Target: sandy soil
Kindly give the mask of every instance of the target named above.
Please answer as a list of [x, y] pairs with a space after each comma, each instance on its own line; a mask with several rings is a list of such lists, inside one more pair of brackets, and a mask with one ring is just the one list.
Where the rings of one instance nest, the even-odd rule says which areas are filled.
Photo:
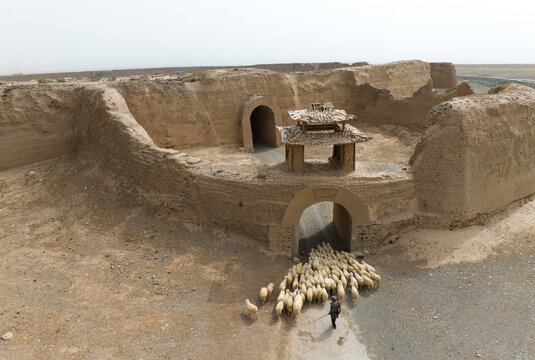
[[278, 322], [272, 313], [273, 303], [260, 307], [258, 320], [253, 322], [243, 314], [245, 297], [258, 304], [258, 288], [270, 281], [278, 283], [291, 264], [287, 258], [270, 256], [264, 245], [246, 237], [153, 217], [137, 207], [119, 204], [114, 199], [107, 181], [94, 167], [72, 155], [0, 172], [0, 334], [10, 331], [15, 335], [9, 341], [0, 341], [0, 359], [208, 359], [221, 358], [244, 359], [258, 358], [275, 359], [347, 358], [366, 359], [455, 359], [476, 358], [478, 354], [487, 359], [533, 359], [535, 351], [535, 201], [531, 200], [488, 219], [481, 225], [454, 231], [423, 231], [408, 233], [367, 259], [384, 278], [381, 288], [369, 294], [364, 290], [358, 304], [345, 300], [338, 330], [331, 329], [329, 319], [310, 322], [327, 311], [322, 305], [306, 307], [297, 321], [289, 316]]
[[285, 357], [288, 350], [280, 339], [283, 335], [270, 321], [270, 310], [263, 311], [262, 320], [252, 323], [246, 316], [242, 316], [244, 299], [248, 296], [256, 301], [259, 283], [266, 283], [285, 271], [289, 264], [286, 258], [276, 259], [268, 255], [262, 245], [248, 239], [170, 222], [149, 216], [141, 209], [118, 205], [106, 192], [106, 183], [94, 168], [71, 157], [1, 172], [0, 182], [0, 333], [11, 331], [15, 336], [7, 342], [0, 342], [0, 359], [32, 359], [70, 358], [83, 359], [155, 359], [254, 358], [262, 347], [270, 358]]

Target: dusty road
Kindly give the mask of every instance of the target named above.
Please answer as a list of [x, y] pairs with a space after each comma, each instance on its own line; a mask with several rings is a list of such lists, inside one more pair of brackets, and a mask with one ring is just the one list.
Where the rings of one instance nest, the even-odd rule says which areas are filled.
[[407, 234], [367, 259], [383, 277], [382, 287], [368, 295], [364, 290], [358, 304], [345, 300], [338, 330], [331, 329], [329, 320], [309, 323], [327, 310], [322, 305], [307, 306], [297, 320], [287, 316], [280, 322], [272, 315], [273, 302], [262, 307], [255, 323], [242, 313], [245, 297], [258, 304], [258, 288], [272, 281], [278, 284], [291, 264], [287, 258], [270, 256], [264, 245], [249, 238], [154, 217], [139, 208], [117, 203], [110, 192], [111, 184], [92, 166], [73, 156], [0, 172], [0, 335], [12, 331], [13, 339], [0, 342], [0, 359], [200, 359], [228, 358], [237, 359], [339, 358], [374, 359], [473, 359], [533, 359], [535, 355], [535, 202], [531, 200], [492, 218], [483, 226], [451, 231], [421, 231]]

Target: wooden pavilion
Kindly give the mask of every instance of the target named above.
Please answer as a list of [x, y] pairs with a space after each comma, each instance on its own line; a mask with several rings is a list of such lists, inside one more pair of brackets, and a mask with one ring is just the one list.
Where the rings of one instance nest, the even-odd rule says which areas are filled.
[[304, 170], [304, 154], [306, 145], [310, 146], [333, 145], [333, 153], [330, 159], [335, 164], [341, 169], [345, 171], [355, 171], [355, 143], [370, 141], [372, 137], [363, 134], [348, 122], [356, 119], [356, 115], [348, 115], [344, 110], [334, 109], [330, 103], [314, 103], [309, 105], [308, 109], [300, 110], [292, 110], [288, 111], [291, 119], [297, 122], [297, 126], [285, 126], [277, 127], [281, 135], [282, 142], [286, 147], [286, 161], [291, 172]]

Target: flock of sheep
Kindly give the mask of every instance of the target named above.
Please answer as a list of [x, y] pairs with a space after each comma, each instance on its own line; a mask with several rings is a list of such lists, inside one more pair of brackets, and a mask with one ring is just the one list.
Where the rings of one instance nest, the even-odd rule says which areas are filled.
[[[302, 306], [307, 302], [326, 302], [330, 295], [336, 295], [341, 303], [345, 297], [346, 289], [350, 289], [353, 300], [357, 302], [359, 295], [358, 289], [366, 287], [369, 291], [374, 287], [380, 286], [381, 278], [373, 267], [363, 261], [359, 262], [355, 255], [344, 251], [340, 252], [333, 250], [329, 244], [322, 243], [318, 248], [310, 251], [308, 263], [293, 265], [279, 286], [279, 291], [275, 311], [279, 319], [285, 309], [296, 317], [300, 314]], [[262, 304], [271, 297], [275, 285], [271, 283], [266, 287], [262, 287], [260, 291], [260, 300]], [[257, 319], [258, 307], [246, 299], [245, 303], [247, 312], [253, 319]]]

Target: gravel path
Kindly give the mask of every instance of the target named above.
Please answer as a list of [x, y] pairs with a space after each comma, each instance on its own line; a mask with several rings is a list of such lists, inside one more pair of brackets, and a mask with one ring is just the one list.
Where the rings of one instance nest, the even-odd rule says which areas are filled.
[[378, 256], [370, 259], [381, 274], [384, 280], [380, 289], [368, 296], [364, 294], [358, 306], [351, 310], [353, 320], [359, 327], [362, 340], [374, 359], [469, 359], [473, 358], [498, 359], [535, 359], [535, 254], [530, 254], [490, 258], [481, 262], [452, 266], [443, 266], [436, 269], [418, 269], [412, 264], [405, 264]]

